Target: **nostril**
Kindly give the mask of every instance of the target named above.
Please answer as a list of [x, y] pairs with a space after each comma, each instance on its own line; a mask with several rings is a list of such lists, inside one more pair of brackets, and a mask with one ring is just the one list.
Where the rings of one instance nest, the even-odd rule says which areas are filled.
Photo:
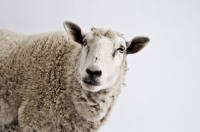
[[92, 73], [92, 71], [91, 70], [87, 68], [86, 71], [90, 76]]
[[101, 70], [99, 70], [93, 71], [88, 68], [87, 67], [86, 72], [89, 74], [87, 75], [96, 76], [101, 76], [102, 73]]
[[99, 70], [100, 71], [95, 71], [94, 70], [93, 75], [100, 76], [101, 76], [102, 72]]

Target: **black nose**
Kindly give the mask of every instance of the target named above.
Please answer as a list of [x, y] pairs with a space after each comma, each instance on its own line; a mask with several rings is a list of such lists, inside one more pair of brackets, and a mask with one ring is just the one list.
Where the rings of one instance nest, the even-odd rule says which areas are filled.
[[101, 76], [102, 73], [101, 70], [99, 70], [93, 71], [88, 68], [87, 67], [86, 72], [89, 74], [87, 75], [94, 76]]

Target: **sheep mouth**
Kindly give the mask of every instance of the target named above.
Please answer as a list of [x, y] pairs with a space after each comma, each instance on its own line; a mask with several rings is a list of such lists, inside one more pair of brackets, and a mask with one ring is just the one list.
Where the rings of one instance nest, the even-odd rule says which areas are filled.
[[82, 80], [85, 84], [96, 86], [100, 86], [101, 84], [98, 82], [94, 80], [85, 78]]

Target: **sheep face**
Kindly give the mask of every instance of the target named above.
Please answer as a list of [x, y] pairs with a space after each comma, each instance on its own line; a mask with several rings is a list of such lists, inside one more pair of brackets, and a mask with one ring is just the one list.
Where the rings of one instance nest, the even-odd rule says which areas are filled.
[[124, 66], [126, 53], [126, 44], [125, 40], [114, 32], [112, 32], [112, 37], [106, 35], [106, 33], [111, 33], [111, 31], [102, 29], [95, 29], [88, 33], [87, 33], [83, 39], [83, 45], [80, 58], [80, 63], [78, 67], [78, 72], [80, 76], [81, 80], [80, 80], [82, 87], [86, 90], [93, 92], [112, 87], [117, 81], [120, 74], [121, 74], [122, 66]]
[[135, 38], [127, 43], [121, 34], [115, 31], [99, 28], [100, 29], [92, 28], [90, 33], [83, 33], [78, 25], [71, 22], [64, 22], [64, 26], [67, 32], [72, 39], [82, 45], [82, 49], [78, 65], [77, 66], [78, 71], [79, 81], [84, 89], [92, 92], [96, 92], [103, 89], [107, 89], [112, 87], [116, 83], [120, 77], [121, 74], [122, 76], [126, 69], [125, 65], [126, 61], [126, 55], [135, 53], [142, 49], [146, 44], [150, 40], [146, 37], [139, 37]]

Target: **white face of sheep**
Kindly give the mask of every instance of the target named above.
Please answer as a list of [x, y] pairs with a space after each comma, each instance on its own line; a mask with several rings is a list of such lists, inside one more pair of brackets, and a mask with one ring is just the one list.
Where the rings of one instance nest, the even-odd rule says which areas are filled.
[[80, 82], [83, 88], [91, 92], [96, 92], [103, 89], [107, 89], [113, 87], [124, 72], [125, 68], [126, 59], [126, 55], [135, 53], [139, 51], [146, 45], [149, 40], [147, 37], [136, 37], [130, 41], [126, 42], [122, 35], [117, 32], [109, 30], [103, 29], [98, 29], [92, 28], [90, 32], [85, 34], [81, 30], [79, 26], [71, 22], [66, 21], [68, 22], [64, 22], [64, 26], [67, 32], [71, 37], [75, 41], [82, 45], [82, 48], [78, 70], [78, 73], [80, 77]]

